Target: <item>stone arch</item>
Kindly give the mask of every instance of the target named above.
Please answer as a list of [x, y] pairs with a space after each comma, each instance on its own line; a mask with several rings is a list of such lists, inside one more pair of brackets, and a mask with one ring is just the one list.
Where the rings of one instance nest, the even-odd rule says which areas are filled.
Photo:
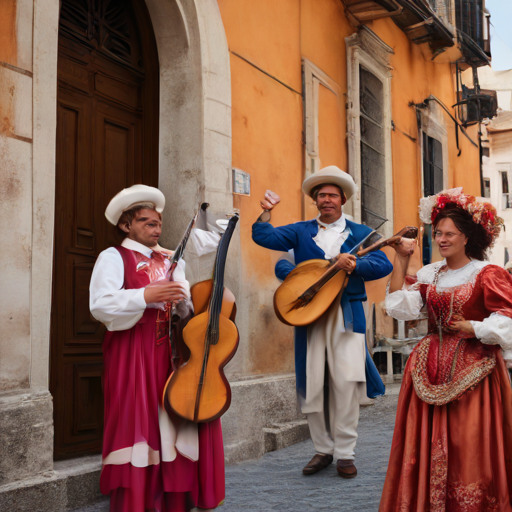
[[[176, 244], [199, 201], [207, 200], [219, 211], [229, 211], [233, 207], [231, 191], [231, 93], [229, 55], [226, 38], [219, 9], [216, 0], [146, 0], [157, 42], [160, 65], [160, 84], [159, 186], [166, 196], [169, 204], [163, 241], [170, 246]], [[59, 16], [59, 0], [34, 1], [33, 82], [33, 152], [31, 284], [31, 337], [30, 388], [47, 392], [49, 379], [49, 344], [53, 251], [53, 237], [55, 206], [55, 159], [57, 56]]]
[[160, 67], [160, 164], [159, 184], [172, 208], [167, 209], [167, 218], [164, 224], [163, 240], [172, 246], [179, 240], [188, 221], [199, 201], [208, 201], [218, 211], [227, 211], [233, 207], [231, 191], [231, 91], [228, 47], [220, 14], [216, 0], [146, 0], [157, 42]]

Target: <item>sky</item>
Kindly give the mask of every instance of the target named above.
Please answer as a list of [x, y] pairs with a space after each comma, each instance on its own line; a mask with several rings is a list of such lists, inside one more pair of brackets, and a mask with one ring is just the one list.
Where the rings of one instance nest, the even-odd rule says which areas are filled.
[[497, 71], [512, 69], [512, 0], [486, 0], [485, 4], [491, 15], [491, 44], [492, 68]]

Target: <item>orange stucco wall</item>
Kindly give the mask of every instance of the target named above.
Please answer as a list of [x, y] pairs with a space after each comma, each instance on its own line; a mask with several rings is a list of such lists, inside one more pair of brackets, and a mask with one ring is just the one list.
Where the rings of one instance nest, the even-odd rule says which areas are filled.
[[[304, 139], [301, 58], [307, 58], [339, 85], [341, 92], [339, 97], [320, 85], [318, 111], [319, 157], [322, 166], [334, 164], [346, 170], [350, 164], [347, 159], [345, 96], [347, 92], [347, 70], [345, 38], [357, 30], [346, 20], [342, 3], [336, 0], [218, 0], [231, 54], [233, 165], [251, 174], [251, 197], [235, 196], [235, 204], [241, 211], [242, 262], [251, 301], [250, 338], [242, 341], [250, 346], [250, 359], [243, 373], [252, 374], [287, 372], [293, 369], [292, 330], [280, 324], [273, 314], [272, 295], [278, 285], [273, 269], [279, 254], [259, 247], [251, 241], [251, 226], [261, 211], [259, 202], [267, 188], [281, 195], [281, 203], [273, 213], [272, 223], [277, 226], [312, 217], [316, 211], [308, 198], [303, 211], [300, 187], [304, 176]], [[415, 110], [408, 103], [420, 103], [432, 93], [448, 106], [455, 104], [455, 74], [451, 64], [432, 61], [429, 47], [413, 45], [391, 19], [383, 19], [367, 24], [392, 50], [392, 118], [395, 128], [391, 133], [393, 172], [394, 227], [398, 229], [407, 224], [418, 225], [417, 205], [422, 194], [421, 159]], [[457, 156], [454, 123], [445, 115], [449, 147], [448, 186], [462, 186], [472, 194], [479, 195], [478, 151], [459, 133], [461, 156]], [[385, 280], [367, 286], [370, 302], [383, 300], [385, 291]], [[476, 127], [468, 132], [477, 141]]]
[[17, 65], [17, 48], [16, 25], [16, 0], [2, 0], [0, 3], [0, 62], [1, 62], [13, 65]]

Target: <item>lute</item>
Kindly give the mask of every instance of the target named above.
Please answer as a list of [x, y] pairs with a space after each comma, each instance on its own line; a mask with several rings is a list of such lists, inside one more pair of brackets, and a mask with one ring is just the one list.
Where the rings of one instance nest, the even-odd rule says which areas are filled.
[[[334, 268], [334, 260], [325, 260], [315, 259], [302, 262], [290, 273], [276, 291], [274, 297], [274, 309], [279, 320], [287, 325], [298, 326], [305, 326], [311, 324], [324, 314], [339, 294], [346, 286], [348, 282], [348, 276], [345, 271]], [[377, 232], [373, 231], [353, 248], [349, 253], [362, 257], [368, 253], [400, 242], [401, 238], [416, 238], [418, 234], [418, 228], [408, 226], [393, 236], [386, 239], [380, 239], [367, 247], [362, 248], [366, 242], [374, 237]]]

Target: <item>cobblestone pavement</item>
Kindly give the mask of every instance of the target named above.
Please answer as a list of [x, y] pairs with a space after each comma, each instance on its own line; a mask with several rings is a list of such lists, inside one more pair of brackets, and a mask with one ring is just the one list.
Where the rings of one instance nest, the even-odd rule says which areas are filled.
[[218, 512], [237, 512], [241, 511], [262, 512], [278, 511], [283, 512], [333, 511], [344, 512], [377, 512], [386, 471], [394, 424], [399, 385], [388, 386], [387, 395], [376, 400], [374, 405], [361, 408], [356, 455], [357, 477], [349, 480], [341, 478], [337, 475], [335, 464], [313, 476], [303, 476], [301, 470], [315, 452], [312, 442], [309, 440], [275, 452], [268, 453], [259, 460], [240, 463], [226, 468], [226, 503]]
[[[387, 393], [385, 397], [378, 398], [373, 405], [362, 407], [358, 431], [359, 436], [356, 451], [356, 465], [359, 473], [356, 478], [348, 480], [340, 478], [337, 474], [335, 464], [315, 475], [303, 477], [301, 469], [315, 453], [311, 439], [278, 451], [265, 454], [260, 460], [239, 463], [226, 468], [226, 501], [218, 512], [298, 512], [321, 511], [354, 512], [377, 512], [386, 471], [391, 443], [399, 388], [399, 383], [387, 387]], [[107, 512], [109, 504], [105, 503], [78, 512]]]

